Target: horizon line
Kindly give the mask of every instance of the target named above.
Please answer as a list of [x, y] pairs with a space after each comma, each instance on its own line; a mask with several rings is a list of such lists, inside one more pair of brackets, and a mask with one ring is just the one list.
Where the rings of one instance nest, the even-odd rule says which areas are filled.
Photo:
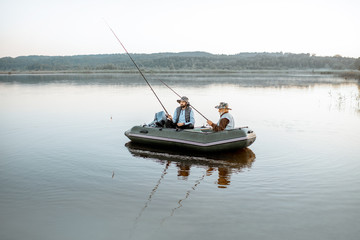
[[[334, 57], [351, 58], [355, 59], [360, 58], [360, 57], [356, 57], [344, 56], [340, 54], [336, 54], [332, 56], [328, 55], [319, 55], [315, 53], [309, 53], [302, 52], [304, 53], [286, 52], [282, 51], [274, 52], [261, 51], [257, 52], [240, 52], [231, 54], [221, 53], [213, 53], [205, 51], [201, 51], [200, 50], [196, 51], [192, 51], [170, 52], [161, 52], [141, 53], [135, 52], [129, 54], [140, 55], [165, 54], [171, 54], [192, 53], [203, 53], [211, 55], [219, 56], [223, 55], [228, 56], [232, 56], [242, 54], [265, 54], [263, 53], [272, 54], [284, 54], [282, 55], [290, 54], [299, 55], [304, 54], [308, 54], [312, 56], [319, 57]], [[40, 55], [34, 54], [28, 55], [8, 56], [4, 56], [0, 57], [0, 59], [3, 58], [8, 58], [29, 57], [65, 57], [84, 56], [105, 55], [126, 55], [126, 53], [88, 53], [86, 54], [62, 55], [48, 55], [38, 54]]]

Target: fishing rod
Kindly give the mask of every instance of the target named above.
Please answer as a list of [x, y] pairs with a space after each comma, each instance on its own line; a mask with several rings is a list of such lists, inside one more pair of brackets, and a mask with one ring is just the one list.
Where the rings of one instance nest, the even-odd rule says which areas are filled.
[[[176, 90], [174, 90], [164, 82], [160, 79], [158, 80], [165, 85], [167, 87], [179, 97], [181, 98], [181, 96], [176, 92], [174, 91]], [[193, 109], [197, 112], [204, 118], [206, 119], [204, 120], [210, 120], [207, 118], [200, 112], [192, 105], [191, 105]]]
[[[121, 45], [131, 60], [138, 70], [141, 75], [144, 79], [154, 94], [161, 105], [165, 111], [168, 116], [169, 114], [159, 98], [149, 83], [140, 69], [133, 59], [124, 46], [113, 30], [108, 23], [104, 20], [106, 24], [109, 28], [118, 41]], [[182, 97], [169, 86], [166, 83], [159, 79], [160, 82], [162, 83], [172, 91], [178, 96], [181, 98]], [[191, 105], [193, 109], [201, 115], [206, 120], [210, 120], [207, 118], [192, 105]]]
[[133, 63], [134, 64], [141, 75], [150, 88], [166, 113], [168, 116], [169, 114], [168, 112], [157, 95], [148, 81], [136, 63], [128, 52], [127, 50], [122, 43], [113, 30], [108, 23], [104, 20], [106, 24], [109, 28], [118, 41], [121, 45], [122, 47], [125, 51]]

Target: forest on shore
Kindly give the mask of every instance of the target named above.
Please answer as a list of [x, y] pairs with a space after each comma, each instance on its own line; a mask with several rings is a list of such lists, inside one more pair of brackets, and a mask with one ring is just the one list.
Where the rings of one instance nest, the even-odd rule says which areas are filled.
[[[360, 58], [355, 58], [343, 57], [338, 55], [330, 57], [317, 56], [313, 54], [298, 54], [278, 52], [276, 53], [242, 53], [231, 55], [220, 55], [203, 52], [182, 52], [180, 53], [164, 53], [142, 54], [131, 54], [137, 64], [145, 71], [228, 71], [255, 70], [360, 70]], [[0, 71], [5, 72], [40, 71], [136, 71], [132, 62], [126, 54], [98, 54], [96, 55], [56, 56], [22, 56], [14, 58], [10, 57], [6, 57], [0, 58]]]

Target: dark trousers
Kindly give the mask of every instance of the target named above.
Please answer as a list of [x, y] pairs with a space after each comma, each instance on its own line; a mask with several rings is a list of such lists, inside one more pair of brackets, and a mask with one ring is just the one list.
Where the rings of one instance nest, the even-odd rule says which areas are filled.
[[168, 128], [172, 128], [187, 129], [192, 129], [194, 128], [193, 124], [184, 125], [180, 127], [178, 126], [176, 125], [178, 124], [173, 123], [173, 121], [167, 119], [165, 123], [165, 127]]

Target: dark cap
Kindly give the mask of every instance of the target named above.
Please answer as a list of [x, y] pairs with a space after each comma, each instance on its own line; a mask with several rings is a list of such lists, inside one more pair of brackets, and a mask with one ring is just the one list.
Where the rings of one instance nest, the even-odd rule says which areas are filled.
[[228, 103], [222, 102], [220, 102], [219, 105], [215, 106], [215, 108], [220, 109], [225, 109], [232, 110], [232, 109], [228, 107]]
[[176, 101], [179, 103], [182, 101], [186, 101], [184, 102], [189, 103], [189, 101], [188, 97], [184, 96], [182, 97], [180, 97], [182, 98]]

